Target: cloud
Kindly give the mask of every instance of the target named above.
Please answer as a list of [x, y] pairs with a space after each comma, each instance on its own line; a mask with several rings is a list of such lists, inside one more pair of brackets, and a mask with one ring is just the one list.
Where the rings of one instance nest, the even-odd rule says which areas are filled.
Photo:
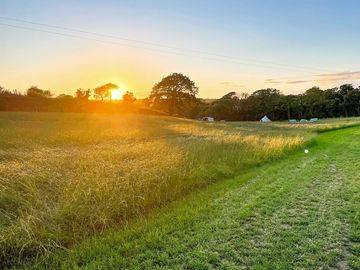
[[238, 82], [228, 81], [223, 81], [218, 83], [221, 85], [227, 87], [236, 88], [243, 87], [245, 86], [237, 83]]
[[311, 82], [311, 80], [294, 80], [292, 81], [288, 81], [285, 83], [290, 84], [298, 84]]
[[264, 82], [270, 84], [278, 84], [282, 83], [282, 81], [278, 81], [271, 79], [265, 79]]
[[346, 81], [351, 81], [360, 80], [360, 71], [344, 71], [346, 72], [331, 73], [327, 73], [315, 75], [317, 81], [324, 82]]
[[334, 82], [345, 82], [360, 81], [360, 71], [344, 71], [346, 72], [325, 73], [313, 75], [313, 79], [293, 80], [284, 81], [273, 79], [265, 79], [264, 82], [268, 84], [279, 84], [283, 83], [290, 84], [295, 84], [312, 83], [310, 82], [317, 83], [325, 83], [323, 84]]

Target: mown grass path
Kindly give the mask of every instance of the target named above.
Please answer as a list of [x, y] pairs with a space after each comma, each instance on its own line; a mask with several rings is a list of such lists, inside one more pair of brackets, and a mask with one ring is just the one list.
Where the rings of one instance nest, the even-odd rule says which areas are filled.
[[98, 269], [266, 269], [290, 269], [294, 268], [307, 269], [315, 268], [332, 269], [360, 269], [360, 127], [354, 127], [321, 134], [317, 138], [308, 155], [303, 153], [303, 149], [283, 159], [255, 168], [236, 178], [212, 185], [208, 188], [172, 204], [147, 218], [130, 224], [127, 228], [87, 241], [65, 253], [59, 253], [38, 264], [38, 268], [47, 267]]

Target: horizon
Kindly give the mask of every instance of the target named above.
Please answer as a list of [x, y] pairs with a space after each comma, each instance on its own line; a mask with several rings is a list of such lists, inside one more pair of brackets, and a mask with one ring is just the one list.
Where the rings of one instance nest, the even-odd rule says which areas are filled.
[[98, 3], [94, 1], [80, 1], [76, 3], [69, 1], [56, 2], [28, 1], [1, 2], [0, 23], [2, 62], [0, 66], [1, 86], [23, 92], [32, 85], [51, 90], [55, 94], [74, 94], [77, 88], [91, 89], [109, 82], [114, 83], [126, 91], [131, 91], [139, 100], [149, 95], [152, 87], [164, 77], [174, 72], [180, 72], [190, 77], [199, 88], [199, 97], [206, 99], [216, 99], [232, 91], [250, 93], [261, 88], [275, 88], [286, 94], [299, 94], [315, 85], [325, 89], [349, 83], [359, 86], [360, 70], [357, 63], [360, 59], [357, 49], [360, 37], [352, 34], [360, 25], [356, 14], [360, 4], [356, 1], [326, 1], [254, 1], [229, 1], [218, 3], [183, 1], [179, 3], [164, 1], [153, 2], [109, 1]]

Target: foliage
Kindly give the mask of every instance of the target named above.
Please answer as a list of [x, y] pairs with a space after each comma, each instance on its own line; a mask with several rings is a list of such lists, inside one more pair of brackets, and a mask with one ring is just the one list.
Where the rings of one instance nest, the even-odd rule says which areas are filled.
[[198, 89], [193, 81], [192, 81], [186, 76], [182, 74], [178, 73], [173, 73], [163, 79], [153, 87], [152, 91], [149, 98], [155, 108], [161, 109], [169, 113], [169, 115], [173, 115], [175, 113], [182, 115], [182, 110], [196, 99], [196, 94], [198, 93]]
[[6, 97], [21, 96], [21, 93], [20, 92], [16, 90], [12, 90], [6, 89], [1, 86], [0, 87], [0, 97]]
[[[218, 99], [211, 102], [196, 98], [198, 90], [194, 82], [182, 74], [175, 73], [166, 77], [154, 86], [149, 97], [137, 103], [147, 107], [151, 110], [168, 114], [190, 118], [200, 118], [206, 116], [211, 116], [218, 120], [243, 121], [257, 121], [265, 115], [274, 120], [298, 119], [315, 117], [319, 118], [348, 117], [360, 116], [360, 86], [356, 88], [350, 84], [345, 84], [338, 87], [323, 90], [318, 87], [313, 87], [298, 95], [284, 95], [279, 90], [271, 88], [257, 90], [250, 94], [239, 94], [231, 92]], [[105, 101], [102, 105], [88, 102], [91, 94], [90, 90], [78, 89], [75, 95], [76, 99], [70, 101], [70, 96], [62, 94], [55, 99], [51, 98], [52, 94], [49, 90], [42, 90], [36, 87], [29, 88], [25, 96], [15, 90], [11, 91], [0, 87], [0, 111], [52, 111], [85, 112], [92, 111], [115, 112], [121, 110], [120, 103], [112, 105]], [[109, 83], [94, 89], [95, 98], [103, 100], [111, 97], [111, 90], [118, 89], [117, 85]], [[135, 97], [132, 92], [126, 92], [123, 97], [123, 106], [129, 108], [134, 106]]]
[[318, 87], [313, 87], [309, 89], [302, 94], [296, 95], [283, 95], [279, 90], [270, 88], [258, 90], [246, 97], [238, 98], [235, 92], [231, 92], [220, 99], [213, 102], [206, 107], [202, 112], [200, 116], [210, 115], [217, 119], [250, 121], [251, 120], [258, 120], [266, 114], [272, 120], [298, 119], [316, 117], [320, 118], [360, 116], [360, 87], [356, 88], [349, 84], [345, 84], [337, 88], [322, 90]]
[[242, 103], [240, 98], [246, 98], [246, 94], [241, 95], [239, 99], [239, 96], [234, 92], [230, 92], [218, 100], [217, 100], [213, 102], [208, 106], [205, 109], [204, 115], [210, 115], [214, 117], [217, 119], [235, 120], [239, 120], [238, 117], [242, 112]]
[[49, 98], [53, 95], [52, 94], [49, 90], [43, 90], [35, 86], [31, 86], [27, 91], [27, 94], [25, 94], [29, 97], [40, 98]]
[[104, 100], [106, 98], [111, 98], [111, 90], [112, 90], [120, 88], [115, 84], [111, 83], [107, 83], [107, 84], [100, 86], [94, 89], [94, 94], [95, 98], [101, 98], [99, 99]]
[[136, 98], [135, 98], [133, 93], [128, 91], [125, 91], [127, 92], [123, 95], [122, 99], [124, 104], [129, 105], [136, 101]]
[[80, 88], [76, 91], [75, 96], [77, 98], [83, 100], [88, 100], [91, 95], [91, 93], [90, 89], [86, 90], [84, 90], [81, 88]]

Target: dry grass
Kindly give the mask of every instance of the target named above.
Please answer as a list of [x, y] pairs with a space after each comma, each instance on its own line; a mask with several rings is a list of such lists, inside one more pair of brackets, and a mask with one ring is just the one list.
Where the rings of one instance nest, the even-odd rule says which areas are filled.
[[[315, 135], [310, 130], [321, 127], [330, 128], [332, 123], [295, 126], [283, 123], [262, 124], [258, 123], [205, 123], [188, 120], [155, 116], [130, 115], [126, 116], [86, 114], [24, 113], [0, 113], [0, 120], [0, 240], [1, 260], [13, 265], [16, 260], [46, 254], [55, 248], [68, 246], [86, 237], [126, 222], [133, 217], [144, 215], [152, 209], [163, 205], [196, 188], [207, 185], [220, 179], [234, 175], [245, 169], [282, 155], [289, 150], [299, 147]], [[347, 124], [353, 124], [358, 120], [354, 119]]]

